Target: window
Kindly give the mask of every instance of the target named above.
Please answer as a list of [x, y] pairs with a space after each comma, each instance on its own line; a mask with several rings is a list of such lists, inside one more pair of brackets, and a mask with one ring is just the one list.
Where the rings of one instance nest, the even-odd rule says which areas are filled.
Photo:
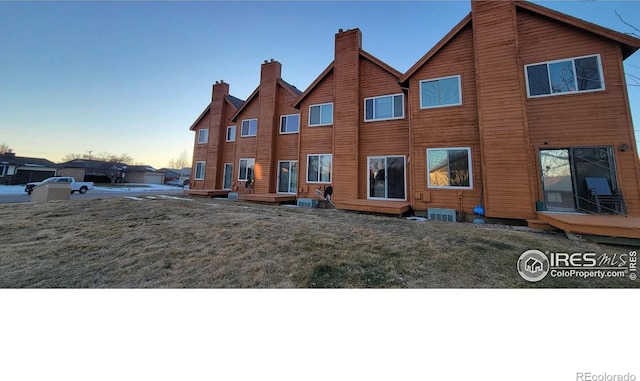
[[204, 161], [198, 161], [196, 162], [195, 171], [195, 180], [204, 180], [205, 174], [205, 166], [206, 162]]
[[396, 94], [392, 95], [368, 98], [365, 99], [365, 121], [386, 120], [404, 118], [404, 109], [403, 94]]
[[4, 177], [7, 171], [7, 166], [1, 165], [0, 166], [0, 177]]
[[309, 111], [309, 126], [316, 126], [333, 125], [333, 103], [325, 103], [327, 104], [314, 105], [310, 106]]
[[258, 120], [256, 119], [250, 119], [242, 121], [241, 136], [242, 137], [256, 136], [257, 134], [257, 124]]
[[239, 174], [238, 181], [246, 181], [253, 178], [253, 172], [255, 163], [255, 159], [251, 158], [244, 158], [239, 160]]
[[236, 137], [236, 127], [234, 126], [228, 126], [227, 129], [226, 136], [226, 140], [227, 142], [231, 142], [235, 141]]
[[461, 105], [462, 104], [461, 95], [461, 84], [460, 75], [420, 81], [420, 96], [421, 108], [430, 108]]
[[298, 133], [299, 129], [299, 114], [293, 114], [289, 115], [285, 115], [281, 116], [281, 120], [280, 133], [283, 134], [294, 133]]
[[208, 143], [208, 134], [209, 130], [207, 129], [202, 129], [198, 130], [198, 144], [203, 144]]
[[427, 149], [427, 184], [429, 188], [443, 188], [472, 189], [471, 151], [470, 148], [444, 148], [440, 149]]
[[224, 164], [223, 185], [223, 189], [228, 190], [232, 189], [231, 188], [232, 178], [232, 172], [233, 170], [232, 163], [226, 163]]
[[307, 170], [307, 182], [312, 183], [331, 183], [332, 154], [319, 154], [317, 155], [308, 155]]
[[604, 86], [601, 63], [599, 54], [594, 56], [579, 57], [529, 65], [525, 65], [526, 83], [529, 97], [534, 97], [563, 94], [577, 92], [585, 92], [603, 90]]

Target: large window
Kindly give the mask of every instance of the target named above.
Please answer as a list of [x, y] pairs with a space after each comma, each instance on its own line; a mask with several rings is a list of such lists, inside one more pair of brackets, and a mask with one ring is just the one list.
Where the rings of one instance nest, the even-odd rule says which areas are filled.
[[235, 141], [236, 137], [236, 127], [234, 126], [228, 126], [227, 129], [226, 136], [226, 140], [227, 142], [231, 142]]
[[437, 149], [427, 149], [427, 184], [429, 188], [443, 188], [472, 189], [472, 179], [471, 148], [439, 148]]
[[316, 155], [308, 155], [307, 170], [307, 182], [312, 183], [331, 183], [332, 154], [318, 154]]
[[525, 67], [527, 89], [529, 97], [534, 97], [563, 94], [575, 92], [584, 92], [595, 91], [604, 89], [604, 83], [602, 73], [602, 69], [599, 55], [580, 57], [527, 65]]
[[242, 123], [241, 133], [241, 137], [245, 137], [256, 136], [257, 134], [257, 124], [258, 120], [256, 119], [249, 119], [247, 120], [243, 120]]
[[333, 103], [325, 103], [327, 104], [314, 105], [310, 106], [309, 111], [309, 126], [316, 126], [333, 125]]
[[403, 94], [394, 94], [396, 95], [391, 95], [368, 98], [365, 99], [365, 121], [371, 121], [404, 118], [404, 109]]
[[228, 190], [232, 189], [231, 188], [232, 182], [232, 176], [233, 168], [232, 163], [226, 163], [224, 164], [223, 185], [223, 189]]
[[253, 174], [255, 162], [255, 158], [243, 158], [239, 160], [239, 170], [238, 181], [246, 181], [253, 178]]
[[293, 114], [289, 115], [285, 115], [281, 116], [281, 120], [280, 133], [283, 134], [294, 133], [298, 133], [299, 129], [299, 114]]
[[461, 84], [460, 75], [453, 76], [420, 81], [420, 96], [421, 108], [430, 108], [461, 105], [462, 104], [461, 95]]
[[206, 162], [204, 161], [197, 161], [195, 167], [195, 180], [204, 180], [205, 176], [205, 166]]
[[203, 144], [208, 143], [208, 136], [209, 130], [207, 129], [202, 129], [198, 130], [198, 144]]

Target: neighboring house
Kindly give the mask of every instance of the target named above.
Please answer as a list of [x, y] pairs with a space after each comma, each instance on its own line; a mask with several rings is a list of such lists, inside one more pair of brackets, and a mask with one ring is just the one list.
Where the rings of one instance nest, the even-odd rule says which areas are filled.
[[165, 177], [165, 173], [154, 168], [150, 166], [144, 165], [128, 165], [124, 171], [122, 178], [122, 182], [127, 183], [159, 184], [164, 184]]
[[0, 185], [20, 185], [35, 181], [41, 181], [50, 177], [56, 176], [59, 167], [54, 163], [46, 159], [15, 156], [15, 153], [5, 153], [0, 155]]
[[[410, 208], [421, 214], [433, 208], [454, 210], [458, 215], [472, 214], [476, 206], [483, 206], [485, 216], [534, 221], [540, 208], [552, 211], [594, 211], [585, 177], [605, 178], [612, 189], [622, 191], [628, 214], [640, 217], [640, 168], [622, 62], [640, 48], [640, 40], [525, 1], [472, 1], [472, 11], [403, 75], [363, 50], [359, 29], [337, 32], [334, 60], [303, 93], [296, 96], [297, 91], [280, 78], [281, 64], [273, 61], [262, 64], [260, 85], [241, 107], [228, 100], [228, 84], [214, 84], [213, 101], [190, 129], [197, 131], [192, 182], [199, 190], [229, 189], [256, 194], [286, 193], [299, 197], [311, 197], [331, 185], [337, 208], [397, 214]], [[235, 145], [224, 140], [226, 125], [235, 128]], [[209, 128], [216, 137], [203, 144], [201, 129]], [[297, 129], [289, 130], [289, 116], [297, 114]], [[255, 178], [252, 191], [244, 188], [248, 178]], [[295, 168], [297, 175], [284, 180]]]
[[[84, 159], [75, 159], [58, 165], [62, 168], [59, 171], [59, 175], [73, 177], [77, 181], [89, 181], [97, 183], [110, 183], [111, 180], [108, 174], [114, 164], [112, 163], [98, 160]], [[124, 169], [126, 165], [121, 163], [120, 168]], [[120, 182], [120, 177], [116, 180]]]
[[158, 170], [164, 173], [164, 181], [166, 182], [174, 180], [188, 180], [190, 177], [192, 168], [186, 167], [181, 169], [167, 168], [162, 168]]

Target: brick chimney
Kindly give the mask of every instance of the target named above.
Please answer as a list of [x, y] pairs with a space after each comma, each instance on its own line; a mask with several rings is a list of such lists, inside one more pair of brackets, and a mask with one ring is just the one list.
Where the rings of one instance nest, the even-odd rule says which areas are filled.
[[[485, 212], [488, 217], [497, 216], [519, 218], [523, 215], [535, 216], [533, 185], [530, 179], [535, 178], [528, 163], [531, 157], [525, 98], [523, 66], [520, 62], [518, 51], [517, 12], [515, 3], [511, 1], [502, 1], [472, 0], [472, 9], [474, 52], [476, 69], [478, 121], [481, 141]], [[505, 190], [504, 185], [504, 178], [509, 176], [510, 182], [518, 185]]]
[[[276, 141], [278, 132], [278, 81], [281, 77], [281, 71], [282, 67], [281, 63], [273, 59], [265, 60], [261, 66], [261, 70], [259, 90], [259, 105], [258, 128], [256, 147], [256, 181], [254, 187], [254, 193], [276, 193], [276, 177], [277, 165], [275, 158]], [[260, 178], [257, 177], [259, 172]]]
[[334, 100], [333, 133], [334, 142], [333, 155], [333, 177], [332, 182], [335, 188], [334, 199], [339, 201], [358, 198], [358, 189], [357, 180], [359, 171], [358, 160], [358, 152], [359, 142], [358, 137], [359, 125], [362, 112], [362, 106], [360, 100], [360, 84], [359, 61], [362, 44], [362, 34], [359, 29], [344, 31], [341, 28], [335, 36], [334, 81]]

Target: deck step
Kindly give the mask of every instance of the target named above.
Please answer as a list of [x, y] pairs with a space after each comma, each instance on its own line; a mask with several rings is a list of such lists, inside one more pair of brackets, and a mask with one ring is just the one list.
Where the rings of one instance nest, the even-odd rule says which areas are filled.
[[187, 189], [183, 192], [188, 195], [203, 196], [211, 197], [218, 196], [228, 196], [229, 190], [204, 189]]
[[528, 227], [533, 229], [544, 230], [552, 230], [556, 229], [556, 228], [544, 221], [535, 219], [537, 220], [527, 220]]

